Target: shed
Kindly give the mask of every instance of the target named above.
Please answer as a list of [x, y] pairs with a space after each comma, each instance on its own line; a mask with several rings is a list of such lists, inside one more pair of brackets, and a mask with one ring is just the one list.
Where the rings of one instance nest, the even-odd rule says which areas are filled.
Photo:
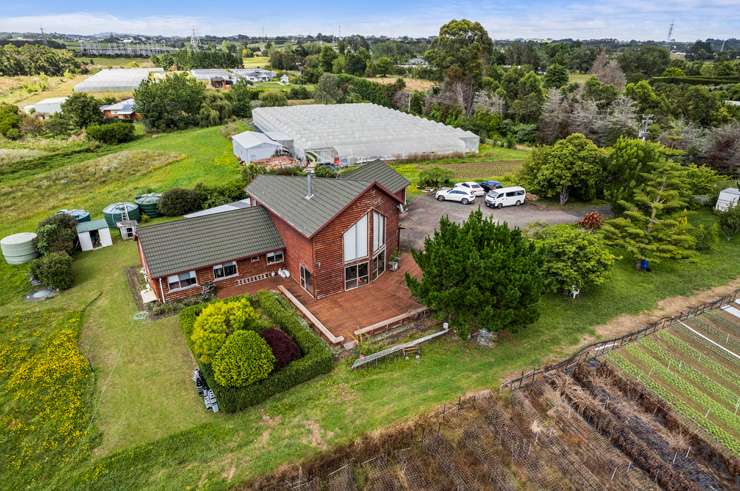
[[103, 219], [90, 221], [79, 223], [76, 228], [79, 241], [82, 251], [89, 251], [112, 245], [112, 240], [107, 222]]
[[284, 148], [281, 144], [273, 140], [261, 132], [246, 131], [242, 133], [232, 136], [233, 151], [236, 157], [242, 162], [247, 163], [257, 160], [268, 159]]
[[738, 206], [738, 202], [740, 201], [740, 190], [736, 188], [726, 188], [720, 192], [718, 199], [715, 206], [715, 210], [723, 212], [735, 207]]

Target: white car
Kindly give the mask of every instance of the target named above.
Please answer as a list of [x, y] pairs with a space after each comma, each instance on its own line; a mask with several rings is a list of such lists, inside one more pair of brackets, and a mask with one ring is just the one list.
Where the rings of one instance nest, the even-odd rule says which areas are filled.
[[477, 197], [483, 196], [487, 193], [482, 186], [478, 183], [474, 182], [462, 182], [460, 183], [456, 183], [454, 187], [457, 188], [464, 189], [470, 192]]
[[450, 189], [446, 188], [447, 189], [441, 189], [435, 193], [435, 198], [439, 201], [456, 201], [466, 205], [474, 202], [476, 197], [475, 195], [463, 188], [454, 188]]

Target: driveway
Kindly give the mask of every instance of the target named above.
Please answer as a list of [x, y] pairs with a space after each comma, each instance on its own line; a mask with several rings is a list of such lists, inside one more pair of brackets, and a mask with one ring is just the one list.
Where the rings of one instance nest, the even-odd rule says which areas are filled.
[[611, 216], [611, 211], [608, 205], [595, 206], [581, 205], [571, 205], [563, 207], [553, 203], [530, 203], [517, 207], [513, 206], [500, 209], [491, 209], [485, 206], [482, 197], [477, 198], [474, 205], [464, 205], [453, 202], [440, 202], [427, 195], [422, 195], [414, 198], [409, 207], [408, 213], [401, 219], [401, 248], [422, 248], [426, 236], [431, 235], [436, 228], [442, 216], [447, 215], [452, 221], [460, 223], [466, 220], [470, 213], [479, 208], [483, 211], [484, 216], [493, 216], [498, 223], [506, 222], [511, 226], [523, 229], [533, 223], [553, 224], [576, 223], [586, 213], [590, 211], [597, 211], [606, 216]]

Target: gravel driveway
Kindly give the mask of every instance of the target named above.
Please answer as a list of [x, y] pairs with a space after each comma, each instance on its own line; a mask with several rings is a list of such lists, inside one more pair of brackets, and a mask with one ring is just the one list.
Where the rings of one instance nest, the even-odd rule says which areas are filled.
[[406, 248], [422, 248], [426, 236], [431, 235], [436, 228], [442, 215], [446, 215], [453, 221], [460, 223], [467, 219], [470, 213], [480, 207], [485, 216], [493, 216], [499, 223], [506, 222], [511, 226], [523, 229], [528, 225], [535, 222], [547, 224], [575, 223], [586, 213], [590, 211], [597, 211], [610, 217], [611, 211], [609, 205], [595, 206], [571, 206], [564, 208], [552, 203], [543, 204], [529, 203], [519, 207], [513, 206], [500, 209], [491, 209], [485, 206], [482, 197], [477, 198], [474, 205], [464, 205], [454, 202], [440, 202], [428, 195], [422, 195], [414, 198], [409, 207], [408, 213], [401, 219], [401, 247]]

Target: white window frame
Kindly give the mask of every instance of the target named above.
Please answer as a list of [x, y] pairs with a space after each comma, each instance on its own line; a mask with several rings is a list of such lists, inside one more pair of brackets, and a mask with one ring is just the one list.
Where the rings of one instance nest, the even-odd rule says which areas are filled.
[[[377, 211], [373, 210], [373, 254], [375, 254], [379, 251], [385, 248], [387, 235], [386, 232], [386, 228], [387, 223], [385, 215], [384, 215]], [[377, 226], [380, 222], [383, 226]], [[378, 239], [382, 237], [382, 241]]]
[[[191, 271], [180, 273], [174, 275], [170, 275], [167, 277], [168, 291], [171, 292], [179, 291], [199, 286], [196, 273], [193, 269]], [[182, 286], [181, 287], [184, 274], [188, 276], [185, 278], [191, 278], [195, 280], [193, 284]], [[171, 287], [175, 282], [179, 285], [174, 288]], [[176, 281], [172, 281], [173, 278], [176, 278]]]
[[[368, 257], [368, 251], [369, 213], [364, 215], [343, 233], [343, 258], [345, 263], [361, 259]], [[360, 225], [364, 223], [364, 229]]]
[[[235, 277], [239, 275], [238, 266], [236, 261], [232, 261], [221, 264], [214, 265], [212, 269], [214, 281], [219, 281]], [[225, 268], [228, 266], [234, 266], [235, 273], [228, 275], [225, 274]], [[216, 269], [221, 269], [224, 273], [224, 275], [219, 277], [216, 276]]]
[[[284, 253], [281, 249], [281, 251], [276, 251], [267, 253], [266, 255], [266, 259], [267, 265], [278, 264], [284, 262]], [[280, 259], [278, 260], [273, 259], [278, 256], [279, 254]]]

